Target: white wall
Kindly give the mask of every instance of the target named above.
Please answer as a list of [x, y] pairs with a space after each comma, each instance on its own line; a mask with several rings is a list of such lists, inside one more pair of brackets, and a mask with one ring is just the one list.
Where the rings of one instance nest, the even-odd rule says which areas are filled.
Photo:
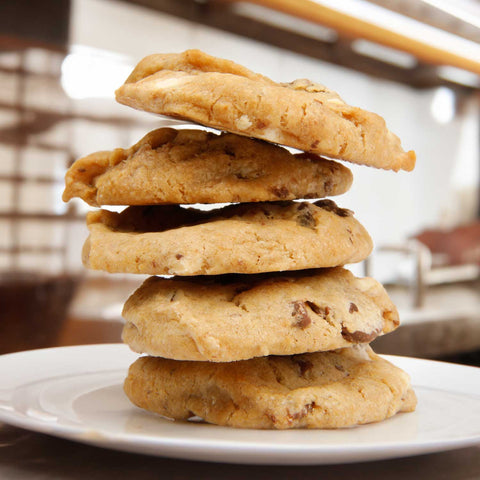
[[[421, 91], [371, 77], [221, 31], [183, 21], [167, 15], [157, 14], [143, 8], [104, 0], [76, 0], [73, 4], [73, 28], [71, 38], [72, 44], [83, 44], [129, 56], [134, 64], [148, 53], [177, 52], [190, 48], [199, 48], [211, 54], [231, 59], [278, 81], [288, 81], [298, 78], [309, 78], [338, 91], [346, 101], [380, 114], [385, 118], [390, 129], [402, 139], [403, 147], [417, 151], [417, 166], [413, 173], [392, 173], [364, 167], [352, 166], [355, 178], [351, 191], [337, 200], [340, 204], [355, 210], [378, 244], [402, 241], [407, 236], [425, 227], [444, 222], [453, 202], [451, 180], [459, 154], [472, 156], [467, 164], [474, 165], [478, 164], [478, 129], [472, 128], [472, 123], [478, 125], [477, 109], [470, 109], [468, 113], [446, 124], [437, 123], [433, 118], [430, 109], [434, 90]], [[460, 148], [459, 139], [472, 143], [470, 148]], [[465, 129], [470, 131], [470, 139], [461, 134]], [[102, 139], [98, 137], [98, 147], [102, 146]], [[472, 184], [475, 176], [472, 171]]]

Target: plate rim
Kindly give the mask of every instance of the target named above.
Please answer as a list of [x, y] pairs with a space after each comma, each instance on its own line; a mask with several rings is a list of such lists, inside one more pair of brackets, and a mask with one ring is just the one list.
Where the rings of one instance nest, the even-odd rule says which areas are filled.
[[[118, 435], [105, 429], [83, 425], [61, 425], [25, 416], [13, 409], [9, 410], [2, 405], [0, 409], [0, 421], [24, 429], [96, 446], [138, 453], [195, 460], [218, 461], [226, 461], [230, 463], [275, 464], [305, 465], [310, 464], [347, 463], [413, 456], [468, 447], [480, 443], [480, 433], [459, 438], [422, 441], [403, 440], [386, 444], [377, 441], [358, 444], [353, 442], [338, 444], [271, 444], [241, 439], [237, 439], [175, 438], [169, 438], [164, 435], [158, 437], [133, 433]], [[98, 344], [54, 347], [30, 350], [0, 355], [0, 369], [4, 360], [13, 361], [17, 358], [41, 355], [56, 355], [65, 351], [78, 353], [85, 350], [103, 352], [107, 349], [114, 350], [136, 357], [141, 356], [131, 351], [127, 345], [120, 343], [104, 343]], [[479, 367], [451, 363], [442, 361], [395, 355], [380, 355], [393, 363], [398, 362], [431, 364], [438, 368], [444, 367], [467, 370], [474, 375], [480, 375]], [[271, 462], [257, 458], [247, 462], [235, 459], [236, 456], [243, 457], [256, 452], [256, 457], [272, 456]], [[207, 457], [213, 448], [217, 455], [225, 455], [226, 460], [212, 460]], [[339, 462], [337, 456], [345, 455], [346, 449], [353, 459]], [[372, 452], [376, 453], [370, 458], [356, 458]], [[148, 447], [146, 453], [139, 449], [140, 445]], [[331, 462], [325, 460], [324, 456], [332, 456]], [[290, 460], [292, 455], [298, 457], [296, 462]], [[180, 447], [188, 452], [177, 452]], [[232, 428], [207, 425], [214, 428]], [[277, 432], [281, 435], [292, 430]], [[88, 432], [96, 432], [89, 437]], [[474, 393], [468, 394], [472, 396], [478, 396]], [[243, 431], [248, 429], [237, 429]]]

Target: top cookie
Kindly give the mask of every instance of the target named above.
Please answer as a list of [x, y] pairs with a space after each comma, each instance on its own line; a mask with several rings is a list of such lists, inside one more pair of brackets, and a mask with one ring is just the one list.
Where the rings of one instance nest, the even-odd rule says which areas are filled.
[[348, 105], [334, 92], [321, 85], [305, 80], [299, 80], [289, 83], [277, 83], [230, 61], [213, 57], [197, 50], [189, 50], [180, 54], [164, 54], [150, 55], [140, 62], [126, 81], [116, 92], [116, 97], [119, 102], [138, 109], [190, 120], [208, 126], [247, 136], [254, 137], [306, 151], [379, 168], [395, 170], [413, 170], [415, 163], [415, 152], [404, 152], [397, 136], [389, 131], [382, 117], [370, 112]]
[[129, 149], [97, 152], [76, 161], [66, 173], [66, 186], [63, 196], [64, 202], [78, 196], [92, 206], [109, 205], [143, 205], [247, 202], [286, 200], [301, 198], [318, 198], [345, 193], [351, 185], [352, 177], [350, 170], [339, 163], [311, 154], [292, 154], [286, 149], [266, 142], [228, 133], [216, 134], [200, 130], [176, 130], [172, 128], [161, 128], [151, 132]]

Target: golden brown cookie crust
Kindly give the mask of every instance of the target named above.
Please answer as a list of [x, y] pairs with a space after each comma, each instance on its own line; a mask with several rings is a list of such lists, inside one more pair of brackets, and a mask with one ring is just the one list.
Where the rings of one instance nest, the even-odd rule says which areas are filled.
[[189, 50], [179, 54], [159, 54], [146, 57], [137, 66], [124, 84], [116, 92], [116, 97], [119, 102], [138, 109], [189, 120], [211, 127], [292, 147], [305, 151], [384, 169], [401, 170], [413, 170], [415, 163], [414, 151], [404, 152], [397, 136], [388, 130], [383, 118], [373, 113], [348, 105], [334, 92], [321, 85], [302, 79], [286, 84], [279, 84], [230, 61], [213, 57], [198, 50]]
[[321, 200], [314, 203], [298, 202], [250, 203], [234, 205], [210, 211], [172, 206], [129, 207], [120, 214], [104, 210], [88, 213], [87, 220], [90, 235], [83, 248], [83, 263], [89, 268], [102, 270], [112, 273], [136, 273], [154, 275], [212, 275], [228, 273], [256, 273], [337, 266], [361, 261], [371, 253], [372, 241], [364, 227], [355, 219], [350, 211], [338, 208], [332, 200]]
[[201, 130], [176, 130], [172, 128], [161, 128], [151, 132], [129, 149], [119, 149], [94, 153], [78, 160], [71, 166], [66, 175], [66, 186], [63, 196], [64, 202], [78, 196], [92, 206], [111, 205], [137, 205], [250, 202], [318, 198], [342, 194], [350, 188], [352, 177], [350, 170], [339, 163], [310, 154], [291, 154], [288, 150], [263, 141], [227, 133], [218, 135]]
[[126, 394], [135, 405], [150, 411], [178, 420], [184, 420], [197, 415], [210, 423], [241, 428], [276, 429], [301, 428], [339, 428], [380, 421], [402, 412], [414, 411], [416, 404], [416, 399], [407, 374], [387, 361], [376, 355], [369, 346], [362, 345], [329, 352], [312, 353], [292, 356], [263, 357], [233, 363], [185, 362], [153, 357], [140, 357], [130, 368], [124, 387]]
[[135, 352], [179, 360], [229, 362], [269, 355], [287, 355], [336, 349], [359, 343], [368, 343], [378, 336], [394, 330], [399, 324], [398, 312], [382, 285], [371, 278], [357, 278], [348, 270], [339, 267], [324, 270], [252, 275], [230, 275], [214, 277], [165, 278], [151, 277], [128, 299], [123, 310], [125, 321], [122, 338]]

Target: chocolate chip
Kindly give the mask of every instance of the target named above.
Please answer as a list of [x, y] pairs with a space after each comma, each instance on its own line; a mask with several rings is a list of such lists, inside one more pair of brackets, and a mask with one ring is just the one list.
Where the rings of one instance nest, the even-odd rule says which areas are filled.
[[353, 303], [350, 303], [349, 309], [349, 313], [351, 314], [355, 312], [358, 312], [359, 310], [356, 304], [352, 302]]
[[242, 180], [246, 180], [250, 178], [249, 176], [244, 174], [245, 173], [238, 172], [233, 175], [238, 179]]
[[324, 183], [324, 190], [326, 195], [328, 195], [332, 193], [333, 189], [333, 184], [332, 180], [326, 180]]
[[344, 209], [337, 206], [336, 203], [331, 200], [327, 199], [323, 199], [316, 202], [314, 204], [319, 207], [327, 211], [334, 213], [339, 216], [341, 217], [345, 217], [352, 216], [353, 212], [352, 211], [348, 209]]
[[342, 326], [341, 334], [344, 339], [349, 342], [354, 343], [368, 343], [375, 339], [378, 336], [379, 332], [378, 330], [375, 330], [370, 333], [367, 333], [362, 331], [358, 331], [351, 332], [344, 326]]
[[298, 420], [305, 417], [307, 415], [311, 412], [313, 411], [313, 410], [316, 406], [315, 402], [311, 402], [311, 403], [305, 405], [299, 412], [295, 412], [294, 414], [289, 414], [289, 418], [292, 420]]
[[309, 326], [312, 322], [310, 316], [309, 316], [304, 302], [301, 301], [297, 301], [292, 303], [293, 307], [292, 316], [295, 317], [296, 322], [294, 326], [304, 329]]
[[335, 364], [335, 368], [340, 371], [343, 372], [345, 371], [345, 368], [341, 365]]
[[316, 148], [319, 144], [319, 140], [316, 140], [312, 142], [310, 147], [312, 148]]
[[305, 301], [306, 305], [315, 313], [325, 318], [329, 315], [330, 311], [330, 309], [328, 306], [324, 307], [322, 307], [310, 301]]
[[298, 359], [294, 356], [292, 356], [292, 361], [293, 361], [299, 366], [300, 372], [300, 376], [304, 378], [305, 373], [312, 369], [313, 367], [313, 363], [307, 360]]
[[179, 260], [184, 257], [183, 256], [182, 254], [176, 254], [175, 256], [177, 260]]
[[315, 303], [310, 301], [305, 301], [306, 305], [315, 313], [317, 314], [321, 314], [321, 307], [316, 304]]
[[235, 150], [231, 148], [228, 146], [226, 146], [224, 152], [225, 150], [225, 154], [232, 157], [235, 157]]
[[299, 225], [305, 227], [314, 229], [316, 225], [316, 221], [311, 211], [311, 204], [307, 203], [303, 203], [298, 206], [298, 211], [296, 220]]
[[78, 167], [77, 172], [82, 173], [86, 172], [87, 171], [86, 168], [79, 168]]
[[278, 187], [271, 187], [270, 190], [274, 195], [280, 199], [286, 199], [288, 196], [290, 192], [289, 191], [285, 186], [282, 186]]

